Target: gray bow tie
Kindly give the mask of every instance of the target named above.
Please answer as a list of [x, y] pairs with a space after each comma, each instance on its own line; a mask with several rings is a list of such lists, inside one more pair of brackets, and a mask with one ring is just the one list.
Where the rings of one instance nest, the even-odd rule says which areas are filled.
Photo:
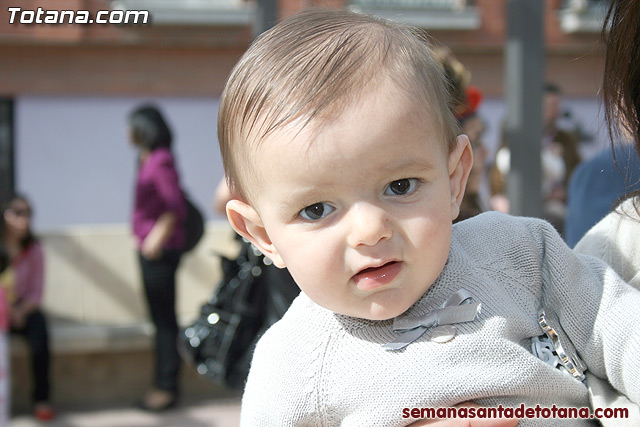
[[397, 332], [401, 332], [400, 336], [395, 340], [382, 346], [385, 350], [398, 350], [405, 347], [422, 336], [431, 327], [442, 325], [449, 325], [471, 321], [475, 320], [480, 313], [481, 307], [481, 303], [471, 303], [472, 296], [464, 289], [460, 289], [453, 295], [443, 303], [441, 307], [434, 309], [423, 315], [417, 316], [398, 318], [394, 318], [393, 330]]

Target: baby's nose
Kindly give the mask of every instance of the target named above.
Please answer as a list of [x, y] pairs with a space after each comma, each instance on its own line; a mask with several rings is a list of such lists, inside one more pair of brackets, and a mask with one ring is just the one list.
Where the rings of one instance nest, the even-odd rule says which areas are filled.
[[388, 213], [381, 207], [368, 203], [359, 203], [353, 207], [349, 213], [350, 225], [348, 239], [348, 243], [351, 247], [366, 246], [374, 246], [382, 240], [390, 239], [392, 235], [392, 230]]

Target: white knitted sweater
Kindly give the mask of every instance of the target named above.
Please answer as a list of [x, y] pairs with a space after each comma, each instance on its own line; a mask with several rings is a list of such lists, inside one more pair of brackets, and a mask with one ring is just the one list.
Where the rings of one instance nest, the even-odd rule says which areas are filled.
[[[531, 354], [531, 338], [543, 334], [537, 320], [540, 307], [555, 312], [563, 328], [592, 374], [605, 378], [635, 402], [640, 400], [640, 293], [626, 284], [607, 266], [596, 258], [578, 256], [571, 251], [548, 223], [539, 220], [487, 213], [454, 226], [451, 250], [445, 269], [430, 289], [406, 314], [423, 314], [438, 307], [459, 289], [464, 288], [483, 306], [477, 321], [456, 325], [458, 332], [453, 340], [443, 344], [430, 341], [428, 333], [401, 351], [386, 351], [380, 346], [398, 337], [392, 330], [392, 321], [371, 321], [336, 314], [318, 306], [303, 294], [296, 299], [282, 320], [269, 329], [257, 346], [242, 403], [241, 426], [262, 426], [405, 426], [417, 420], [402, 418], [403, 408], [452, 406], [461, 402], [474, 401], [485, 406], [534, 406], [585, 407], [589, 405], [586, 386], [566, 373], [551, 367]], [[585, 421], [525, 420], [519, 425], [586, 425]]]
[[[577, 244], [574, 250], [579, 253], [595, 256], [603, 260], [608, 264], [626, 281], [636, 289], [640, 289], [640, 232], [640, 215], [636, 210], [634, 199], [628, 199], [589, 230]], [[593, 405], [597, 407], [625, 407], [629, 409], [630, 418], [625, 420], [608, 420], [601, 423], [606, 427], [619, 427], [633, 425], [640, 425], [640, 412], [638, 405], [634, 405], [622, 396], [615, 392], [607, 381], [589, 377], [588, 386]]]
[[604, 260], [625, 280], [638, 289], [640, 289], [640, 246], [639, 242], [640, 230], [640, 216], [634, 207], [634, 199], [629, 199], [624, 202], [614, 211], [608, 215], [591, 229], [578, 243], [575, 248], [576, 252], [592, 255]]

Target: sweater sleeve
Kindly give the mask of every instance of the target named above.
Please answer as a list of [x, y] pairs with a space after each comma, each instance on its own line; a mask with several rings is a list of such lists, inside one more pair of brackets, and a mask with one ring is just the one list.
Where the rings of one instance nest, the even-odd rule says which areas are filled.
[[633, 288], [623, 281], [613, 269], [599, 259], [574, 253], [548, 223], [539, 221], [533, 227], [537, 229], [534, 235], [542, 252], [543, 307], [554, 311], [562, 328], [593, 375], [607, 379], [619, 391], [635, 402], [640, 402], [640, 366], [637, 362], [637, 357], [640, 352], [640, 292]]
[[259, 341], [253, 357], [250, 371], [243, 395], [240, 422], [241, 427], [268, 427], [272, 426], [287, 427], [291, 426], [303, 427], [322, 426], [323, 412], [318, 407], [321, 377], [321, 358], [324, 352], [321, 338], [306, 327], [301, 325], [300, 318], [288, 312], [284, 318], [270, 328]]
[[40, 305], [42, 299], [44, 287], [44, 255], [42, 247], [39, 243], [33, 243], [26, 251], [16, 267], [16, 289], [18, 299]]
[[576, 252], [594, 256], [603, 260], [608, 264], [626, 281], [636, 289], [640, 289], [640, 246], [635, 238], [640, 232], [640, 218], [633, 204], [633, 200], [628, 200], [617, 209], [609, 214], [587, 232], [574, 248]]

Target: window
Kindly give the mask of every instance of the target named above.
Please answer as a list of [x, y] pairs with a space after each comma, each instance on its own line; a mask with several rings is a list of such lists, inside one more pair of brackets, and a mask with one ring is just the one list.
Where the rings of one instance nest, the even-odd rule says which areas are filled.
[[255, 7], [254, 3], [240, 0], [192, 0], [188, 1], [174, 0], [112, 0], [111, 9], [124, 10], [144, 10], [150, 13], [153, 24], [158, 25], [217, 25], [226, 26], [251, 25]]
[[600, 32], [602, 28], [604, 17], [609, 4], [609, 0], [565, 0], [559, 11], [559, 17], [562, 29], [567, 33], [592, 32]]
[[349, 5], [352, 10], [402, 22], [417, 27], [427, 29], [452, 30], [469, 30], [479, 28], [480, 24], [479, 14], [472, 0], [350, 0]]

